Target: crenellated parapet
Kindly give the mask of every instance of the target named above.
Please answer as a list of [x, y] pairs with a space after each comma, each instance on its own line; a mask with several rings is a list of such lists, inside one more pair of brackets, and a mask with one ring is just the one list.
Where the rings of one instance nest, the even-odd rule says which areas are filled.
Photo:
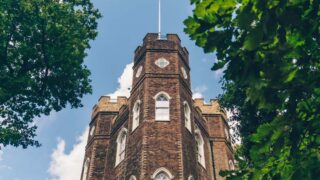
[[122, 106], [127, 104], [128, 100], [126, 97], [122, 96], [117, 97], [117, 99], [116, 100], [111, 98], [110, 96], [101, 96], [97, 104], [93, 107], [93, 111], [92, 116], [93, 117], [99, 112], [119, 112], [119, 111]]
[[158, 39], [158, 33], [148, 33], [143, 40], [143, 42], [142, 46], [138, 46], [135, 51], [135, 56], [134, 61], [136, 65], [140, 60], [142, 56], [147, 52], [145, 51], [152, 51], [156, 50], [161, 51], [177, 51], [184, 61], [186, 61], [186, 64], [189, 64], [189, 54], [188, 50], [184, 47], [181, 46], [181, 41], [178, 35], [176, 34], [168, 34], [163, 37], [164, 38]]
[[195, 107], [197, 107], [201, 110], [202, 114], [218, 114], [222, 115], [225, 119], [227, 119], [227, 115], [224, 109], [222, 108], [221, 107], [217, 99], [211, 99], [209, 103], [206, 103], [203, 98], [196, 98], [195, 100], [194, 98], [194, 103]]

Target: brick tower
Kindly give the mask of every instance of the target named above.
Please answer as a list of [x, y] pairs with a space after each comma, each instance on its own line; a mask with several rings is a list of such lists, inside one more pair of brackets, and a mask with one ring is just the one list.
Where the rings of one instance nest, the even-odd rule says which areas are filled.
[[219, 176], [219, 171], [234, 168], [233, 161], [233, 151], [231, 146], [226, 115], [217, 102], [213, 100], [207, 105], [203, 99], [192, 99], [188, 53], [187, 49], [181, 46], [180, 38], [174, 34], [168, 34], [165, 39], [158, 39], [158, 34], [150, 33], [143, 39], [143, 44], [136, 49], [134, 58], [132, 91], [129, 98], [120, 97], [115, 101], [107, 97], [101, 97], [98, 104], [94, 106], [82, 173], [81, 180], [147, 180], [151, 179], [160, 180], [168, 180], [172, 179], [181, 180], [203, 180], [224, 179]]

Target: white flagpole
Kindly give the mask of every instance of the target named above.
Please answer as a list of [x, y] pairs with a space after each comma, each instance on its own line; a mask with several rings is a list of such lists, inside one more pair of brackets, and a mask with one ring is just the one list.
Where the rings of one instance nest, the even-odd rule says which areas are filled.
[[161, 39], [161, 0], [158, 0], [158, 39]]

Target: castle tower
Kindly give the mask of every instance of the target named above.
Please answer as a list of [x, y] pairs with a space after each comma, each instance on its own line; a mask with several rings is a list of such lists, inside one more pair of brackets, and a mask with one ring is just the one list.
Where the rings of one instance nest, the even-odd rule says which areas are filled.
[[[144, 179], [150, 178], [157, 169], [164, 167], [169, 170], [171, 175], [178, 179], [183, 179], [187, 175], [186, 170], [197, 172], [189, 166], [186, 162], [186, 153], [190, 152], [194, 153], [193, 145], [193, 141], [188, 142], [188, 134], [190, 137], [191, 125], [187, 131], [182, 111], [185, 102], [189, 107], [192, 103], [192, 95], [190, 90], [190, 86], [188, 53], [186, 49], [181, 46], [179, 37], [176, 35], [169, 34], [165, 40], [159, 40], [157, 34], [147, 34], [143, 41], [143, 45], [136, 50], [134, 64], [134, 73], [130, 107], [134, 108], [135, 105], [139, 103], [141, 110], [141, 116], [139, 125], [136, 129], [132, 129], [134, 122], [134, 118], [129, 120], [129, 129], [132, 133], [128, 140], [129, 150], [137, 148], [136, 139], [141, 139], [141, 145], [138, 146], [136, 154], [141, 154], [141, 159], [139, 165], [136, 164], [134, 159], [128, 159], [126, 176], [129, 176], [139, 171], [139, 178]], [[196, 163], [196, 157], [188, 159], [191, 162]], [[183, 150], [188, 148], [188, 152]]]
[[203, 100], [192, 100], [188, 52], [186, 48], [182, 47], [179, 37], [174, 34], [169, 34], [163, 39], [159, 39], [157, 33], [150, 33], [143, 39], [143, 44], [135, 50], [133, 72], [133, 77], [131, 94], [128, 99], [119, 97], [117, 101], [111, 101], [109, 97], [102, 97], [94, 109], [90, 125], [91, 129], [88, 141], [82, 174], [82, 180], [94, 180], [98, 179], [113, 180], [147, 180], [152, 179], [201, 180], [224, 179], [218, 175], [221, 169], [230, 169], [228, 161], [233, 161], [233, 153], [229, 138], [224, 134], [229, 132], [225, 113], [214, 100], [209, 104], [205, 104]]

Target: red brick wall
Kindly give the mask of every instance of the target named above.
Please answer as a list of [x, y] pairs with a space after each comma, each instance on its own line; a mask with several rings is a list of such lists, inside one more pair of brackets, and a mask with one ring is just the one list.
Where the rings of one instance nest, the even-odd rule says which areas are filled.
[[213, 143], [212, 150], [213, 148], [214, 155], [215, 171], [217, 179], [226, 179], [219, 175], [220, 170], [225, 170], [229, 169], [229, 160], [233, 160], [233, 151], [231, 147], [230, 141], [228, 141], [225, 133], [224, 128], [227, 128], [229, 131], [229, 128], [226, 122], [222, 116], [220, 115], [206, 115], [209, 133]]
[[106, 159], [107, 150], [109, 146], [109, 141], [111, 128], [112, 120], [115, 116], [118, 113], [113, 113], [109, 112], [111, 113], [98, 113], [94, 118], [90, 124], [90, 131], [93, 126], [95, 126], [95, 130], [93, 135], [88, 134], [88, 143], [86, 149], [86, 156], [84, 160], [84, 161], [88, 158], [90, 158], [90, 164], [89, 168], [90, 170], [88, 173], [88, 179], [92, 179], [97, 180], [102, 179], [104, 178], [104, 174], [105, 166], [107, 160]]

